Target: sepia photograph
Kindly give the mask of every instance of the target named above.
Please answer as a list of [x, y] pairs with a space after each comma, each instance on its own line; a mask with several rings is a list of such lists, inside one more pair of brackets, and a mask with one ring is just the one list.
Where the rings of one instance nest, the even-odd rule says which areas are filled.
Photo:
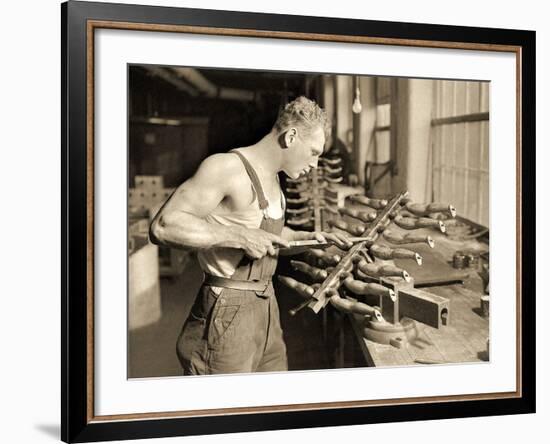
[[179, 8], [70, 2], [63, 8], [67, 69], [63, 78], [64, 104], [62, 197], [67, 213], [62, 280], [62, 428], [65, 440], [129, 439], [517, 414], [535, 411], [534, 196], [533, 188], [534, 33], [528, 31]]
[[478, 364], [490, 362], [490, 321], [489, 260], [490, 190], [489, 151], [491, 82], [479, 80], [213, 68], [149, 64], [127, 64], [127, 193], [128, 286], [127, 377], [131, 379], [362, 368]]

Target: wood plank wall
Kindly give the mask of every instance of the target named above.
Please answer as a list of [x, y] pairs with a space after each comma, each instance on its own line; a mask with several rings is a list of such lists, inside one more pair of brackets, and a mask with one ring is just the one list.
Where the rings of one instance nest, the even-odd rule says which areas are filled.
[[436, 80], [435, 85], [433, 120], [457, 116], [467, 116], [478, 115], [478, 120], [439, 124], [432, 126], [433, 179], [433, 197], [434, 201], [451, 202], [457, 207], [459, 214], [485, 226], [489, 226], [489, 118], [479, 114], [489, 112], [489, 83], [472, 81], [452, 81]]

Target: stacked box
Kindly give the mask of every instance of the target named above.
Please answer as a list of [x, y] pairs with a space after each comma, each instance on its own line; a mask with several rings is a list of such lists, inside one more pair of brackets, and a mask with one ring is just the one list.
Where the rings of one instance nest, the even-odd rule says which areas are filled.
[[157, 176], [135, 175], [135, 188], [137, 189], [149, 191], [160, 190], [164, 188], [163, 180], [163, 176]]

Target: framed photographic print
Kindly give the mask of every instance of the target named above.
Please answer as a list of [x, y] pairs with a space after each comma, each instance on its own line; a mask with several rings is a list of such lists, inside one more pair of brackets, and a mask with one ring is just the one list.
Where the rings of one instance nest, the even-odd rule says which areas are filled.
[[534, 295], [535, 33], [525, 31], [69, 1], [62, 5], [62, 252], [62, 438], [66, 443], [523, 413], [535, 412], [535, 300]]

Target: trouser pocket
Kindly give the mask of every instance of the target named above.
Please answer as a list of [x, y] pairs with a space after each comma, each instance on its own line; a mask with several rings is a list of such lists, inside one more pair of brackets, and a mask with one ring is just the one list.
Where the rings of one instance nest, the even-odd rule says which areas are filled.
[[254, 291], [244, 290], [227, 289], [222, 293], [227, 296], [222, 300], [222, 295], [217, 302], [212, 314], [212, 322], [209, 329], [207, 372], [214, 374], [250, 372], [255, 370], [257, 363], [261, 358], [265, 344], [265, 331], [268, 320], [266, 314], [266, 299], [257, 297]]
[[190, 315], [184, 324], [176, 343], [176, 350], [178, 358], [185, 374], [193, 374], [202, 373], [201, 368], [205, 367], [201, 363], [205, 354], [205, 346], [206, 342], [204, 339], [206, 324], [205, 319], [199, 318], [192, 314]]
[[209, 287], [203, 286], [200, 291], [183, 326], [176, 343], [176, 352], [185, 374], [200, 374], [205, 372], [205, 366], [209, 320], [216, 302], [217, 296]]
[[208, 337], [208, 344], [209, 348], [214, 349], [218, 348], [226, 339], [234, 334], [239, 311], [240, 311], [242, 302], [240, 298], [225, 297], [226, 292], [232, 291], [228, 289], [223, 289], [221, 293], [219, 294], [212, 310], [211, 316], [209, 320]]

